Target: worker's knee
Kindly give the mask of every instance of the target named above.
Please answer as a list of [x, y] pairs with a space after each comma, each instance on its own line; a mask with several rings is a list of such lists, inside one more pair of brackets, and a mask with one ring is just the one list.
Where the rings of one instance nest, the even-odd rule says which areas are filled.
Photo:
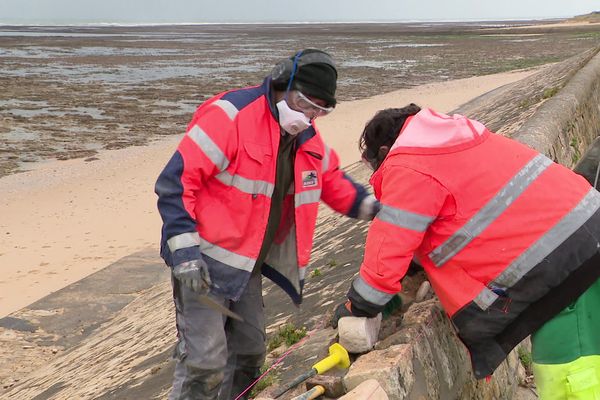
[[198, 368], [194, 366], [186, 366], [186, 370], [188, 377], [189, 381], [203, 382], [203, 385], [210, 390], [216, 388], [220, 385], [223, 380], [224, 376], [224, 369], [204, 369]]
[[193, 338], [194, 342], [189, 342], [182, 334], [174, 350], [173, 357], [177, 362], [182, 364], [188, 369], [196, 370], [211, 369], [220, 370], [224, 369], [227, 362], [227, 351], [225, 341], [216, 345], [214, 342], [210, 343], [205, 343], [210, 341]]

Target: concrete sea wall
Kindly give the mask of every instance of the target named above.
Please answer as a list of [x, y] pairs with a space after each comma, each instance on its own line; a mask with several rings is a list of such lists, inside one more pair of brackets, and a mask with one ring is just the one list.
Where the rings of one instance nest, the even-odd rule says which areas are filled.
[[572, 167], [576, 164], [594, 139], [600, 134], [600, 55], [596, 49], [596, 54], [589, 62], [573, 75], [563, 88], [538, 109], [534, 115], [524, 123], [521, 127], [512, 137], [540, 151], [561, 164]]

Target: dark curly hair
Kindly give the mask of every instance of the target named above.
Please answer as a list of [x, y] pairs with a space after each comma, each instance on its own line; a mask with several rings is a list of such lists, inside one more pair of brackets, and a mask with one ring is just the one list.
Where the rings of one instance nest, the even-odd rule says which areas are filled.
[[401, 108], [390, 108], [382, 110], [376, 113], [374, 117], [366, 124], [359, 141], [359, 148], [363, 158], [369, 162], [376, 169], [383, 160], [378, 160], [379, 150], [381, 146], [392, 146], [399, 134], [407, 118], [418, 113], [422, 109], [417, 105], [413, 103]]

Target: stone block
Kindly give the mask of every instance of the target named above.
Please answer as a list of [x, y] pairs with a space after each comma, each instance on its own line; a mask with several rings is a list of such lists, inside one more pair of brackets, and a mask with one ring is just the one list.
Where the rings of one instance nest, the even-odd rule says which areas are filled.
[[339, 398], [339, 400], [389, 400], [389, 398], [377, 380], [373, 379], [370, 379], [363, 382], [349, 392], [345, 395]]
[[417, 302], [421, 302], [429, 298], [429, 296], [431, 292], [431, 284], [426, 280], [421, 283], [421, 284], [415, 295], [415, 301]]
[[352, 317], [344, 317], [339, 320], [338, 325], [339, 343], [350, 353], [363, 353], [371, 350], [377, 341], [382, 317], [379, 313], [376, 318]]
[[413, 369], [413, 355], [412, 346], [405, 344], [390, 346], [388, 349], [372, 351], [359, 357], [351, 366], [348, 372], [343, 379], [344, 385], [347, 392], [355, 388], [363, 382], [372, 379], [378, 381], [390, 400], [399, 400], [407, 398], [411, 391], [415, 381], [415, 375]]

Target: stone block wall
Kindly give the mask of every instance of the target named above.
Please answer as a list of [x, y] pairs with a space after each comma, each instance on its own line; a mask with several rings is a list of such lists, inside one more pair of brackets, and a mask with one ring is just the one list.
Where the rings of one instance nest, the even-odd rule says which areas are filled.
[[427, 301], [413, 304], [404, 315], [402, 329], [379, 344], [377, 349], [359, 357], [352, 365], [343, 379], [346, 390], [351, 390], [365, 380], [375, 378], [383, 387], [390, 399], [423, 400], [435, 399], [446, 400], [462, 399], [483, 400], [505, 400], [512, 399], [520, 379], [524, 379], [524, 370], [520, 363], [516, 350], [511, 353], [508, 358], [496, 371], [490, 381], [474, 379], [467, 350], [454, 333], [449, 321], [435, 298]]

